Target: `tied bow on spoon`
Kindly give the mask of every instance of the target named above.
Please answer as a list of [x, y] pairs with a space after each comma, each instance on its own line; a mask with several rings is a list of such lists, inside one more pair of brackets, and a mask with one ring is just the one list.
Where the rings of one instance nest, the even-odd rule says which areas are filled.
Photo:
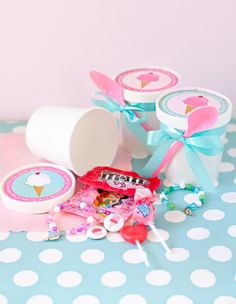
[[126, 104], [123, 97], [123, 90], [114, 80], [107, 76], [99, 72], [95, 71], [91, 71], [90, 76], [94, 83], [99, 88], [100, 92], [95, 93], [92, 97], [92, 101], [96, 106], [102, 107], [110, 111], [111, 113], [118, 112], [124, 113], [129, 122], [134, 123], [144, 124], [146, 118], [146, 114], [145, 110], [139, 107], [134, 105], [134, 106]]

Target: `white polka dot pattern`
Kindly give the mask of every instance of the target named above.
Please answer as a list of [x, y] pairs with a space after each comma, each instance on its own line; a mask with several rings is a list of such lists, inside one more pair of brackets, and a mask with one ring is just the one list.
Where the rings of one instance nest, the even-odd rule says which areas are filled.
[[124, 285], [127, 280], [126, 275], [124, 273], [117, 271], [110, 271], [112, 272], [108, 272], [102, 275], [101, 280], [101, 281], [104, 286], [111, 287], [119, 287], [123, 285]]
[[188, 229], [187, 235], [190, 239], [195, 240], [202, 240], [208, 238], [210, 234], [209, 230], [205, 228], [201, 227], [195, 227], [197, 228], [193, 228], [189, 230]]
[[80, 273], [73, 271], [65, 271], [67, 272], [60, 273], [57, 278], [57, 283], [61, 286], [67, 288], [69, 288], [77, 286], [81, 283], [82, 279], [82, 277]]
[[72, 304], [99, 304], [100, 302], [98, 298], [92, 295], [82, 295], [78, 297], [73, 300]]
[[60, 250], [56, 249], [47, 249], [43, 251], [39, 254], [39, 260], [44, 263], [49, 264], [57, 263], [62, 259], [63, 255], [63, 254]]
[[22, 287], [28, 287], [33, 285], [37, 283], [38, 279], [39, 278], [37, 273], [33, 271], [29, 270], [24, 270], [15, 274], [13, 278], [13, 283], [14, 281], [15, 285]]
[[89, 249], [83, 252], [82, 253], [80, 257], [83, 262], [89, 264], [96, 264], [100, 263], [104, 260], [105, 256], [104, 252], [100, 250], [96, 249]]
[[[205, 294], [209, 294], [209, 303], [216, 304], [236, 304], [236, 272], [235, 268], [236, 260], [236, 249], [235, 245], [236, 235], [236, 149], [235, 141], [236, 135], [236, 125], [235, 121], [229, 125], [225, 145], [225, 151], [221, 165], [219, 178], [214, 183], [216, 193], [206, 193], [206, 201], [202, 208], [194, 211], [194, 217], [186, 216], [183, 212], [184, 206], [198, 199], [196, 195], [188, 191], [180, 191], [171, 194], [170, 200], [176, 205], [176, 210], [169, 210], [159, 204], [155, 204], [157, 211], [155, 224], [161, 237], [171, 249], [171, 253], [166, 253], [153, 231], [149, 229], [147, 238], [141, 245], [147, 256], [150, 266], [146, 267], [141, 254], [136, 245], [126, 242], [119, 233], [108, 233], [104, 239], [96, 241], [88, 238], [86, 233], [63, 237], [56, 241], [45, 241], [48, 235], [47, 231], [20, 233], [10, 233], [2, 226], [0, 217], [0, 235], [0, 304], [22, 303], [31, 304], [41, 303], [46, 304], [67, 303], [78, 304], [100, 304], [107, 303], [128, 304], [132, 303], [139, 304], [159, 303], [168, 304], [189, 304], [206, 303]], [[7, 132], [14, 129], [14, 133], [22, 133], [26, 130], [24, 125], [13, 122], [6, 126]], [[161, 173], [164, 186], [171, 186], [172, 182], [164, 179]], [[4, 132], [4, 127], [0, 122], [0, 130]], [[160, 186], [159, 191], [164, 187]]]
[[41, 303], [46, 304], [53, 304], [53, 299], [50, 297], [46, 295], [36, 295], [34, 296], [29, 299], [28, 300], [26, 303], [27, 304], [37, 304]]
[[174, 295], [172, 296], [167, 300], [166, 304], [193, 304], [193, 302], [190, 298], [183, 295]]
[[148, 284], [155, 286], [163, 286], [169, 284], [171, 280], [171, 275], [168, 271], [164, 270], [154, 270], [149, 272], [148, 272], [145, 278]]
[[12, 263], [16, 262], [20, 259], [22, 254], [20, 250], [16, 248], [7, 248], [5, 249], [0, 251], [0, 262], [5, 263]]
[[193, 284], [201, 288], [205, 288], [212, 287], [216, 282], [215, 274], [210, 271], [206, 269], [198, 269], [194, 271], [191, 274], [190, 278]]
[[147, 304], [147, 302], [145, 298], [137, 294], [128, 294], [130, 295], [126, 295], [120, 299], [119, 304], [129, 304], [133, 303], [138, 304]]

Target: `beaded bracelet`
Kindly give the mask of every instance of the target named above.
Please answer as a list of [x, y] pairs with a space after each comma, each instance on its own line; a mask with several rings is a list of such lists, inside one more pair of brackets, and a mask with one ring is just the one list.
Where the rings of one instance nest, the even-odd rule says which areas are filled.
[[169, 202], [168, 195], [173, 192], [176, 191], [181, 190], [185, 190], [190, 191], [197, 194], [198, 198], [198, 200], [187, 205], [184, 209], [184, 213], [187, 215], [194, 216], [193, 211], [197, 210], [199, 208], [204, 204], [205, 200], [205, 193], [201, 189], [190, 184], [180, 183], [182, 184], [175, 184], [168, 187], [165, 187], [161, 193], [160, 194], [160, 199], [161, 203], [169, 209], [171, 210], [175, 209], [175, 204], [171, 202]]
[[[50, 213], [47, 220], [48, 225], [50, 230], [49, 231], [48, 239], [46, 240], [55, 240], [60, 238], [64, 233], [58, 229], [58, 228], [55, 222], [54, 217], [57, 213], [58, 215], [64, 207], [64, 204], [60, 204], [60, 205], [55, 206]], [[68, 235], [73, 235], [87, 231], [91, 226], [91, 225], [94, 220], [95, 219], [91, 216], [88, 216], [86, 222], [76, 227], [73, 227], [67, 230], [66, 230], [65, 234]]]

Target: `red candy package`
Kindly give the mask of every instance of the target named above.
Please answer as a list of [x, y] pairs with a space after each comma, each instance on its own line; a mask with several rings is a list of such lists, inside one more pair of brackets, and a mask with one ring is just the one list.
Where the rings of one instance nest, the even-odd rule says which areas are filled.
[[101, 167], [96, 167], [92, 170], [87, 172], [84, 176], [80, 177], [79, 180], [82, 184], [88, 185], [97, 188], [118, 193], [129, 196], [134, 196], [136, 189], [141, 186], [147, 188], [152, 192], [156, 190], [160, 183], [160, 180], [156, 177], [147, 179], [142, 177], [134, 172], [125, 171], [113, 168], [99, 166]]

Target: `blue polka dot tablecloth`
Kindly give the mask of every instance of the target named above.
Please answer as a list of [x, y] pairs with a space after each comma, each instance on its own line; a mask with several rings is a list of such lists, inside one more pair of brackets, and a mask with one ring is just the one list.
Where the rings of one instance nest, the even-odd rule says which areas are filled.
[[[194, 217], [186, 216], [182, 211], [186, 203], [193, 199], [193, 194], [182, 191], [172, 194], [171, 198], [177, 206], [176, 210], [168, 211], [163, 207], [159, 205], [156, 223], [161, 235], [172, 249], [172, 255], [166, 255], [162, 247], [152, 232], [149, 232], [147, 241], [143, 243], [143, 247], [149, 257], [150, 267], [146, 267], [142, 261], [135, 246], [124, 241], [118, 233], [108, 234], [106, 239], [96, 241], [89, 239], [83, 234], [52, 242], [45, 242], [46, 233], [35, 232], [25, 233], [0, 233], [0, 304], [70, 304], [212, 304], [236, 304], [236, 122], [232, 121], [228, 128], [223, 161], [220, 168], [221, 172], [216, 194], [208, 195], [206, 205], [198, 210]], [[1, 124], [1, 129], [10, 132], [12, 128], [24, 129], [24, 124], [15, 125]]]

